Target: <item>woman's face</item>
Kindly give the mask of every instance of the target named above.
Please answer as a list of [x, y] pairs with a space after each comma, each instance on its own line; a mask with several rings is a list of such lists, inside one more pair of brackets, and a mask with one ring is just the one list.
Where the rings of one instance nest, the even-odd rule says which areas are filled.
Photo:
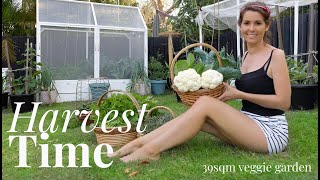
[[240, 30], [243, 37], [246, 42], [249, 43], [255, 44], [260, 42], [263, 41], [264, 35], [266, 31], [267, 31], [269, 27], [266, 24], [262, 15], [258, 12], [248, 10], [250, 11], [246, 11], [243, 16], [243, 19], [240, 26]]

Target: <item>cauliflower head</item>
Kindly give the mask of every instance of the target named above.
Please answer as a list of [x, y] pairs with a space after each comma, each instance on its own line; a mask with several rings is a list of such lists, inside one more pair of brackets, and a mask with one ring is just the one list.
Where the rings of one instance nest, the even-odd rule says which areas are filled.
[[182, 71], [179, 72], [177, 76], [175, 76], [173, 84], [178, 88], [178, 90], [181, 92], [185, 92], [190, 91], [192, 92], [197, 90], [201, 88], [201, 78], [200, 76], [194, 69], [190, 68], [190, 69]]
[[205, 89], [213, 89], [215, 88], [222, 83], [223, 79], [223, 75], [219, 72], [215, 70], [210, 69], [202, 73], [201, 78], [201, 87]]

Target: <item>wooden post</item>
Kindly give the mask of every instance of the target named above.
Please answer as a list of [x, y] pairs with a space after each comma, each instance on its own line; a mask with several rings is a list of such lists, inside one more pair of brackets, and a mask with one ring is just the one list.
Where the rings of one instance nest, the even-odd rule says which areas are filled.
[[[26, 63], [25, 61], [26, 65], [25, 63], [26, 67], [26, 72], [25, 77], [28, 77], [28, 69], [29, 65], [28, 67], [29, 61], [29, 38], [27, 38], [27, 50], [26, 54], [27, 52], [26, 57]], [[28, 89], [28, 82], [29, 81], [25, 82], [25, 93], [28, 94], [29, 94]]]
[[[309, 52], [313, 51], [314, 37], [314, 6], [315, 5], [311, 4], [308, 6], [310, 7], [309, 16], [309, 32], [308, 43], [308, 52], [311, 53]], [[308, 74], [314, 73], [313, 72], [313, 67], [314, 61], [313, 56], [314, 55], [310, 54], [308, 56]], [[310, 77], [309, 80], [309, 84], [314, 84], [314, 81], [312, 77]]]
[[283, 50], [283, 46], [282, 35], [281, 28], [280, 19], [279, 6], [277, 5], [275, 6], [276, 12], [276, 20], [277, 24], [278, 40], [278, 48]]
[[173, 47], [172, 38], [171, 34], [169, 34], [168, 39], [168, 58], [169, 64], [168, 65], [170, 66], [173, 59]]
[[164, 36], [168, 36], [168, 56], [169, 66], [170, 66], [173, 59], [173, 49], [174, 51], [172, 40], [172, 36], [176, 36], [181, 35], [180, 33], [171, 31], [166, 31], [168, 32], [163, 32], [159, 33], [159, 36], [166, 37]]

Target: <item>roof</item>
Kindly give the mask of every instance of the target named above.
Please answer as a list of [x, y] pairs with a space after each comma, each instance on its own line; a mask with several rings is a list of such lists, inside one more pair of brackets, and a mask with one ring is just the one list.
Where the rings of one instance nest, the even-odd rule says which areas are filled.
[[39, 0], [38, 10], [39, 18], [39, 23], [51, 24], [49, 23], [62, 25], [65, 24], [66, 26], [75, 25], [79, 26], [83, 25], [88, 27], [93, 26], [98, 26], [102, 28], [107, 27], [114, 27], [126, 29], [130, 28], [135, 29], [146, 29], [145, 23], [138, 7], [124, 6], [107, 4], [87, 2], [82, 1], [66, 0]]

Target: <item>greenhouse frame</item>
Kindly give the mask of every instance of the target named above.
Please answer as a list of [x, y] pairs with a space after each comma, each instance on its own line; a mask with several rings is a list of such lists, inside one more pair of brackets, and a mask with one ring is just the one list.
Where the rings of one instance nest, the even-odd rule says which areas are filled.
[[[37, 62], [41, 62], [44, 66], [48, 66], [52, 71], [57, 89], [60, 97], [57, 102], [72, 101], [76, 101], [76, 95], [77, 83], [80, 81], [90, 82], [91, 79], [107, 78], [110, 83], [110, 89], [116, 89], [125, 90], [130, 80], [132, 74], [134, 62], [143, 65], [147, 74], [148, 55], [147, 28], [142, 15], [138, 7], [134, 7], [68, 0], [37, 0], [37, 11], [36, 36], [37, 44], [36, 48], [37, 54]], [[88, 84], [82, 83], [83, 92], [88, 91]]]

